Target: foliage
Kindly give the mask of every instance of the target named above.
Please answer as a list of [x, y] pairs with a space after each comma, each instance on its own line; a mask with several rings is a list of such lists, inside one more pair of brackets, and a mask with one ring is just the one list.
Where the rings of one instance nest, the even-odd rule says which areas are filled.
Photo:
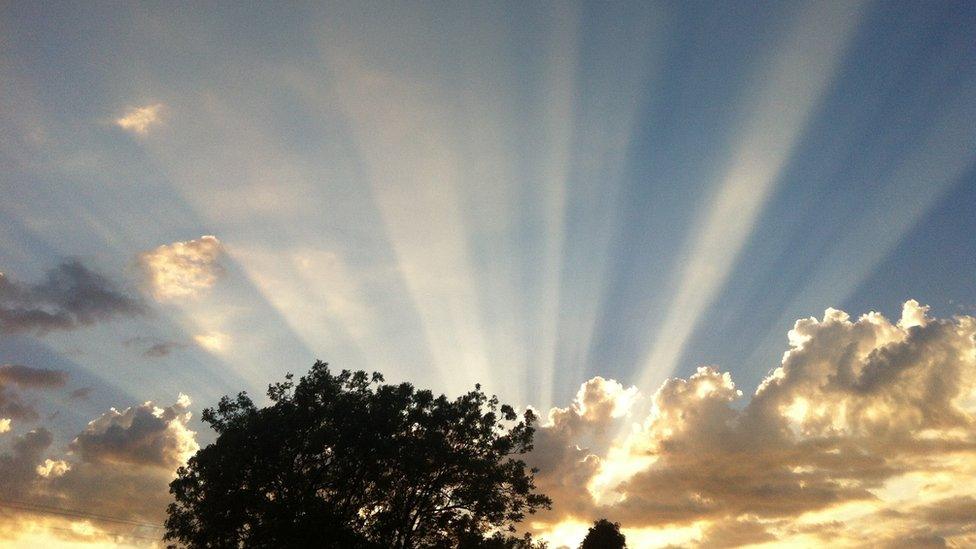
[[612, 523], [606, 519], [601, 519], [595, 522], [593, 526], [589, 528], [587, 535], [581, 544], [579, 549], [626, 549], [626, 538], [620, 531], [620, 523]]
[[477, 547], [529, 547], [532, 542], [514, 536], [515, 527], [527, 514], [550, 505], [548, 497], [535, 493], [534, 474], [518, 456], [532, 449], [534, 415], [529, 410], [520, 418], [513, 409], [482, 393], [480, 386], [454, 400], [406, 384], [387, 385], [377, 373], [343, 371], [334, 375], [325, 363], [319, 362], [295, 384], [291, 375], [268, 389], [271, 405], [259, 409], [245, 393], [221, 399], [216, 409], [206, 409], [202, 417], [218, 434], [216, 441], [193, 456], [169, 487], [176, 500], [168, 508], [166, 540], [192, 547], [260, 547], [307, 546], [352, 548]]

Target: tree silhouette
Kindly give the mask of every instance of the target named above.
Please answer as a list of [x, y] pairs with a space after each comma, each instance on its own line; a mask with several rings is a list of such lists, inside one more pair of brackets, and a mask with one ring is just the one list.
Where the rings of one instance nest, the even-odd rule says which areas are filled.
[[626, 549], [626, 538], [620, 531], [620, 523], [612, 523], [606, 519], [601, 519], [595, 522], [593, 526], [589, 528], [587, 535], [581, 544], [579, 549]]
[[295, 384], [291, 375], [268, 389], [271, 405], [259, 409], [245, 393], [221, 399], [216, 409], [204, 410], [203, 419], [219, 434], [215, 442], [197, 452], [169, 486], [176, 501], [169, 506], [165, 539], [189, 547], [282, 547], [403, 548], [428, 547], [511, 548], [533, 546], [530, 537], [516, 538], [515, 526], [525, 515], [550, 506], [550, 499], [535, 492], [534, 474], [518, 456], [532, 449], [534, 415], [529, 410], [520, 418], [511, 407], [483, 394], [480, 387], [454, 400], [406, 384], [387, 385], [379, 374], [344, 371], [334, 375], [325, 363], [319, 362]]

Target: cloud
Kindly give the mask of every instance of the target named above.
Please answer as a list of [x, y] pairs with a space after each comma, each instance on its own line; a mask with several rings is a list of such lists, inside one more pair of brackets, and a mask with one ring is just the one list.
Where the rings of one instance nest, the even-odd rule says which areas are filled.
[[62, 476], [69, 471], [71, 467], [70, 463], [63, 460], [57, 460], [45, 459], [43, 463], [37, 466], [35, 470], [38, 475], [45, 478], [52, 477], [58, 477]]
[[[542, 469], [539, 484], [555, 491], [552, 515], [542, 515], [536, 529], [543, 534], [562, 523], [609, 515], [637, 536], [687, 527], [686, 545], [716, 546], [719, 539], [755, 542], [776, 540], [811, 545], [829, 539], [842, 544], [883, 546], [910, 539], [919, 544], [937, 542], [966, 545], [976, 541], [976, 516], [971, 511], [974, 502], [964, 488], [976, 484], [976, 318], [932, 319], [918, 302], [908, 301], [897, 324], [874, 312], [853, 320], [843, 311], [828, 308], [822, 319], [800, 319], [788, 334], [790, 346], [780, 365], [770, 373], [750, 399], [745, 399], [728, 373], [704, 366], [687, 379], [670, 379], [653, 395], [650, 415], [623, 440], [614, 441], [604, 452], [579, 450], [578, 441], [588, 432], [570, 424], [603, 430], [610, 419], [607, 413], [583, 421], [585, 414], [570, 413], [571, 422], [551, 421], [539, 429], [540, 450], [533, 463]], [[597, 401], [613, 400], [603, 379], [597, 385], [587, 384]], [[568, 409], [555, 409], [549, 417], [566, 418]]]
[[218, 260], [224, 251], [221, 243], [215, 236], [203, 236], [197, 239], [160, 246], [151, 251], [141, 254], [139, 261], [145, 274], [148, 285], [154, 297], [159, 301], [198, 296], [203, 292], [212, 288], [224, 271]]
[[588, 519], [586, 491], [587, 482], [599, 472], [601, 463], [612, 442], [611, 438], [622, 421], [626, 419], [638, 396], [636, 387], [625, 389], [619, 382], [596, 377], [581, 385], [573, 402], [568, 407], [550, 409], [544, 424], [537, 430], [533, 451], [528, 458], [528, 463], [546, 471], [538, 480], [539, 489], [561, 504], [561, 508], [558, 512], [571, 514], [575, 512]]
[[67, 373], [63, 371], [50, 369], [39, 368], [35, 368], [17, 364], [5, 364], [0, 366], [0, 385], [11, 384], [16, 384], [22, 387], [41, 388], [51, 388], [64, 386], [67, 381]]
[[157, 338], [138, 337], [127, 339], [124, 343], [127, 347], [131, 347], [135, 346], [143, 349], [142, 356], [149, 358], [160, 358], [170, 355], [174, 350], [183, 349], [186, 345], [176, 341], [155, 339]]
[[88, 398], [93, 390], [93, 387], [82, 387], [72, 390], [69, 394], [69, 398], [74, 399], [79, 399], [83, 400]]
[[211, 331], [206, 333], [193, 336], [194, 341], [203, 348], [213, 352], [220, 352], [225, 349], [229, 342], [230, 338], [227, 334], [217, 331]]
[[[10, 419], [31, 420], [37, 419], [38, 415], [33, 406], [23, 401], [19, 393], [12, 390], [13, 386], [23, 389], [50, 389], [64, 386], [67, 381], [67, 373], [60, 370], [37, 368], [16, 364], [2, 364], [0, 368], [0, 416], [4, 417], [6, 430], [10, 429]], [[1, 428], [0, 432], [5, 432]]]
[[160, 123], [160, 115], [163, 108], [163, 104], [153, 104], [142, 107], [131, 107], [126, 110], [125, 115], [115, 120], [116, 125], [125, 130], [131, 131], [140, 135], [146, 135], [151, 127]]
[[18, 499], [26, 495], [36, 475], [36, 465], [40, 462], [42, 454], [51, 444], [53, 440], [52, 434], [44, 428], [38, 428], [18, 437], [12, 447], [13, 453], [0, 455], [0, 495], [6, 499]]
[[[168, 485], [175, 476], [176, 468], [198, 449], [194, 432], [188, 429], [190, 399], [181, 394], [174, 404], [164, 407], [151, 402], [118, 410], [114, 408], [96, 418], [72, 441], [66, 454], [59, 457], [49, 455], [53, 438], [47, 430], [39, 429], [18, 437], [8, 454], [0, 455], [0, 498], [24, 503], [16, 509], [8, 509], [0, 519], [0, 539], [25, 540], [37, 529], [72, 541], [125, 543], [127, 535], [162, 536], [160, 526], [169, 500]], [[123, 532], [118, 529], [119, 521], [127, 521]], [[98, 517], [111, 517], [112, 521], [101, 521]]]
[[195, 439], [195, 434], [186, 427], [190, 415], [188, 411], [190, 399], [182, 393], [174, 405], [164, 408], [157, 407], [151, 402], [119, 411], [114, 408], [89, 423], [86, 429], [71, 442], [70, 449], [88, 462], [151, 465], [174, 469], [198, 449]]
[[48, 271], [44, 281], [36, 284], [24, 284], [11, 280], [0, 272], [0, 334], [31, 333], [42, 335], [53, 330], [71, 330], [117, 317], [144, 314], [145, 308], [139, 300], [126, 294], [107, 278], [90, 270], [76, 260], [69, 260]]

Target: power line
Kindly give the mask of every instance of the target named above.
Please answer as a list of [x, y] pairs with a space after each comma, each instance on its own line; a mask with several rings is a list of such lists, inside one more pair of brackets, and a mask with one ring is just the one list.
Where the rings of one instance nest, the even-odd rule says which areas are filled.
[[55, 514], [75, 518], [83, 518], [95, 520], [129, 525], [162, 530], [163, 526], [157, 523], [152, 523], [112, 516], [98, 514], [85, 511], [69, 509], [35, 503], [7, 500], [0, 499], [0, 506], [26, 511], [30, 511]]

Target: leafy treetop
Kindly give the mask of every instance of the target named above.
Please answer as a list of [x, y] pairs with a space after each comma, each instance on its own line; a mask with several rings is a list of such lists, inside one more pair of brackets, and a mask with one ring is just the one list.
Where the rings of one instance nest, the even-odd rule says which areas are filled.
[[432, 547], [510, 548], [534, 546], [528, 536], [517, 538], [515, 525], [527, 515], [552, 504], [546, 496], [535, 492], [534, 473], [518, 456], [532, 450], [535, 417], [530, 410], [519, 416], [513, 408], [485, 395], [480, 387], [453, 400], [406, 384], [386, 385], [381, 374], [344, 371], [334, 374], [326, 363], [318, 362], [296, 384], [291, 376], [269, 387], [270, 406], [258, 408], [246, 393], [222, 398], [216, 408], [205, 409], [203, 418], [218, 434], [217, 440], [194, 455], [169, 487], [176, 500], [169, 507], [165, 539], [190, 547], [258, 547], [307, 546], [355, 548], [409, 548]]

